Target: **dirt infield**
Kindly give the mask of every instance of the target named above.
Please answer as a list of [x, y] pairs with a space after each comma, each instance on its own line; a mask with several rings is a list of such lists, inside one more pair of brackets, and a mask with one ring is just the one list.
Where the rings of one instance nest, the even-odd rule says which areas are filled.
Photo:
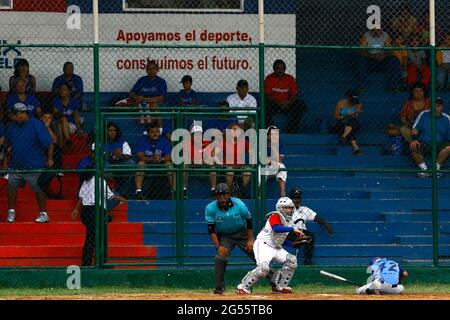
[[217, 295], [205, 293], [168, 293], [150, 294], [140, 293], [138, 294], [112, 294], [90, 295], [45, 296], [20, 296], [2, 297], [1, 300], [450, 300], [450, 293], [407, 293], [399, 295], [372, 295], [340, 294], [309, 293], [287, 294], [261, 294], [255, 293], [251, 295], [240, 295], [229, 293], [221, 295]]

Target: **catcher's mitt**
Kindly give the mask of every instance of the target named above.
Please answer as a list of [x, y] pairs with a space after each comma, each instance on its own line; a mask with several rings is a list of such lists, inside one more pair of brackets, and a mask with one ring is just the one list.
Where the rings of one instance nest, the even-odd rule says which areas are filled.
[[296, 233], [292, 231], [287, 235], [286, 239], [292, 241], [293, 245], [294, 248], [298, 248], [305, 244], [311, 243], [312, 239], [310, 236], [302, 235], [304, 236], [299, 235]]

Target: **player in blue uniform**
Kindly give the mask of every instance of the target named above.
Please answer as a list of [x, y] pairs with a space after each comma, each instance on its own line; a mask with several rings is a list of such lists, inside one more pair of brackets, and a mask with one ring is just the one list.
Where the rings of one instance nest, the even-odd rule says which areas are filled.
[[367, 284], [355, 290], [357, 294], [400, 294], [404, 291], [404, 287], [401, 283], [402, 279], [408, 276], [407, 271], [403, 270], [397, 262], [385, 258], [377, 257], [372, 259], [371, 264], [367, 269], [367, 273], [371, 273], [371, 276], [367, 279]]

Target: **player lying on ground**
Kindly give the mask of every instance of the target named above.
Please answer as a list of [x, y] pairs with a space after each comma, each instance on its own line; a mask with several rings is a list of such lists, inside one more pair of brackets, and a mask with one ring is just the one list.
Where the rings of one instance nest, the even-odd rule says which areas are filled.
[[408, 276], [407, 272], [401, 268], [397, 262], [383, 258], [377, 257], [372, 259], [371, 264], [367, 269], [367, 273], [371, 273], [366, 285], [361, 287], [356, 290], [356, 294], [400, 294], [404, 291], [404, 287], [401, 283], [402, 279]]
[[258, 235], [254, 244], [253, 248], [257, 264], [256, 268], [246, 274], [236, 289], [237, 294], [250, 294], [254, 285], [261, 279], [267, 276], [270, 270], [270, 263], [273, 261], [278, 262], [283, 264], [281, 269], [276, 271], [272, 279], [272, 291], [279, 293], [291, 293], [293, 292], [289, 285], [297, 266], [297, 258], [283, 249], [282, 245], [294, 246], [294, 243], [286, 238], [289, 233], [293, 232], [298, 235], [294, 242], [306, 241], [305, 236], [301, 230], [291, 227], [291, 220], [294, 209], [294, 205], [291, 199], [287, 197], [284, 197], [279, 199], [276, 205], [276, 210], [267, 214], [267, 221], [265, 226]]

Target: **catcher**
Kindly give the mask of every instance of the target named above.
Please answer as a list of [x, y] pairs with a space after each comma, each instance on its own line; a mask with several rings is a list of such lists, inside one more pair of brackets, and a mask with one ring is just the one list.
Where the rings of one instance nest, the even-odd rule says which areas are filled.
[[[290, 223], [295, 206], [291, 199], [287, 197], [281, 197], [276, 204], [276, 211], [269, 212], [267, 215], [267, 221], [265, 226], [258, 235], [254, 244], [253, 249], [257, 264], [256, 268], [246, 274], [236, 289], [237, 294], [250, 294], [254, 285], [261, 279], [267, 276], [270, 271], [270, 263], [273, 261], [278, 262], [283, 264], [281, 269], [276, 271], [272, 278], [272, 292], [277, 293], [292, 293], [293, 291], [289, 284], [297, 267], [297, 260], [296, 256], [289, 253], [282, 247], [283, 245], [292, 246], [296, 246], [302, 243], [310, 240], [301, 230], [291, 227]], [[291, 232], [297, 235], [293, 241], [287, 240], [286, 237]]]

